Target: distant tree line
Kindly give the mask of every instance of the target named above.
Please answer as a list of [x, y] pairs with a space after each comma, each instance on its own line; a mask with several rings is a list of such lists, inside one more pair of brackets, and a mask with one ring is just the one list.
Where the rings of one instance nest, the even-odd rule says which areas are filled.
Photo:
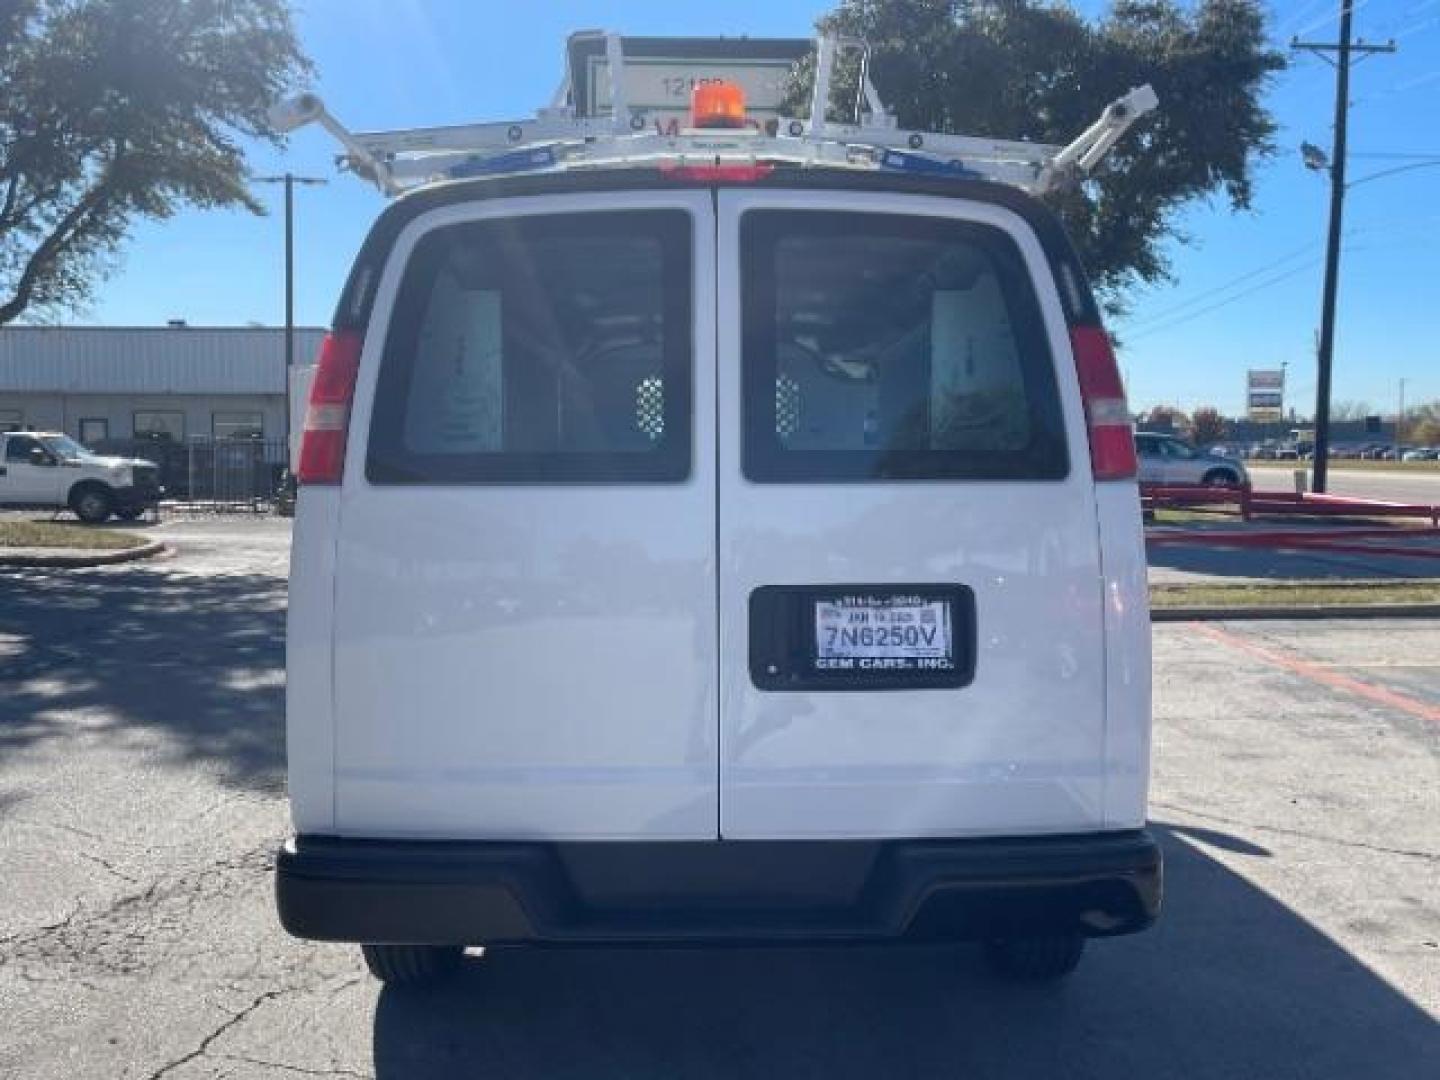
[[[1207, 446], [1226, 441], [1231, 435], [1233, 422], [1212, 406], [1201, 406], [1188, 413], [1175, 406], [1161, 404], [1140, 412], [1136, 418], [1136, 428], [1177, 432], [1198, 446]], [[1440, 398], [1407, 409], [1403, 422], [1402, 441], [1415, 445], [1440, 446]], [[1332, 406], [1332, 419], [1339, 422], [1354, 422], [1381, 415], [1370, 403], [1359, 401], [1341, 401]], [[1394, 435], [1394, 416], [1392, 412], [1383, 418], [1381, 436], [1388, 439]]]

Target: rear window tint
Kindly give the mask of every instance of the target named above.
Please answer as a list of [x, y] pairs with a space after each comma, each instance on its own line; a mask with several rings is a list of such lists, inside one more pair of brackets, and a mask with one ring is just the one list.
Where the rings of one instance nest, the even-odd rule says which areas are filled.
[[1037, 300], [1022, 256], [1008, 236], [992, 226], [922, 217], [850, 212], [756, 210], [742, 217], [744, 431], [743, 460], [746, 477], [761, 481], [842, 481], [898, 479], [1060, 479], [1069, 472], [1063, 425], [1052, 361]]
[[506, 218], [451, 226], [429, 233], [416, 245], [402, 281], [385, 342], [368, 445], [367, 477], [375, 483], [606, 482], [681, 480], [690, 472], [691, 352], [691, 217], [682, 211], [639, 211]]

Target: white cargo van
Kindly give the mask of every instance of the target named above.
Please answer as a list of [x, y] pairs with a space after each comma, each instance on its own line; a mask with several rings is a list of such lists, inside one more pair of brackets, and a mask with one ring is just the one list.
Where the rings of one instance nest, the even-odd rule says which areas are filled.
[[359, 253], [319, 360], [301, 453], [288, 628], [289, 785], [296, 834], [277, 860], [278, 905], [284, 927], [302, 938], [359, 942], [379, 978], [406, 983], [447, 971], [467, 946], [649, 942], [980, 940], [1003, 973], [1054, 978], [1074, 968], [1086, 938], [1140, 931], [1158, 915], [1160, 855], [1145, 827], [1150, 730], [1149, 628], [1135, 451], [1114, 358], [1077, 260], [1051, 213], [1016, 187], [962, 176], [800, 163], [756, 151], [735, 157], [596, 164], [427, 185], [385, 211]]

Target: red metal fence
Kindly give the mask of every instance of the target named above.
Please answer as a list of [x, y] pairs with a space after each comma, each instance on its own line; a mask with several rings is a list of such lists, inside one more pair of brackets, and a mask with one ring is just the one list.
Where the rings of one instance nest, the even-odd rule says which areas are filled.
[[1142, 507], [1148, 511], [1160, 509], [1182, 509], [1194, 512], [1225, 514], [1234, 513], [1247, 522], [1257, 515], [1280, 516], [1417, 519], [1427, 521], [1432, 528], [1440, 528], [1440, 505], [1400, 503], [1315, 493], [1256, 492], [1249, 484], [1237, 487], [1220, 487], [1200, 485], [1161, 485], [1141, 484]]

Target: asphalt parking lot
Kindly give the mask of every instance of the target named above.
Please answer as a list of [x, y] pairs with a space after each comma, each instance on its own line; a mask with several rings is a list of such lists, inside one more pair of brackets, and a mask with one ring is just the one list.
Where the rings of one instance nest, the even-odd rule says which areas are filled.
[[1158, 625], [1155, 629], [1156, 747], [1152, 813], [1167, 856], [1167, 911], [1152, 933], [1096, 945], [1068, 985], [1038, 989], [993, 983], [968, 948], [678, 950], [499, 953], [470, 961], [453, 985], [416, 995], [382, 991], [364, 973], [356, 949], [290, 941], [274, 924], [268, 871], [284, 831], [282, 697], [286, 522], [266, 520], [169, 523], [159, 528], [179, 553], [166, 561], [79, 571], [0, 571], [0, 1077], [40, 1078], [366, 1076], [988, 1077], [1411, 1078], [1431, 1074], [1440, 1058], [1440, 623], [1423, 620]]
[[[1360, 498], [1431, 505], [1440, 504], [1440, 471], [1377, 467], [1371, 468], [1348, 467], [1344, 459], [1330, 463], [1327, 486], [1330, 493]], [[1297, 468], [1311, 469], [1310, 463], [1254, 463], [1250, 469], [1252, 482], [1258, 491], [1294, 491], [1293, 475]]]

